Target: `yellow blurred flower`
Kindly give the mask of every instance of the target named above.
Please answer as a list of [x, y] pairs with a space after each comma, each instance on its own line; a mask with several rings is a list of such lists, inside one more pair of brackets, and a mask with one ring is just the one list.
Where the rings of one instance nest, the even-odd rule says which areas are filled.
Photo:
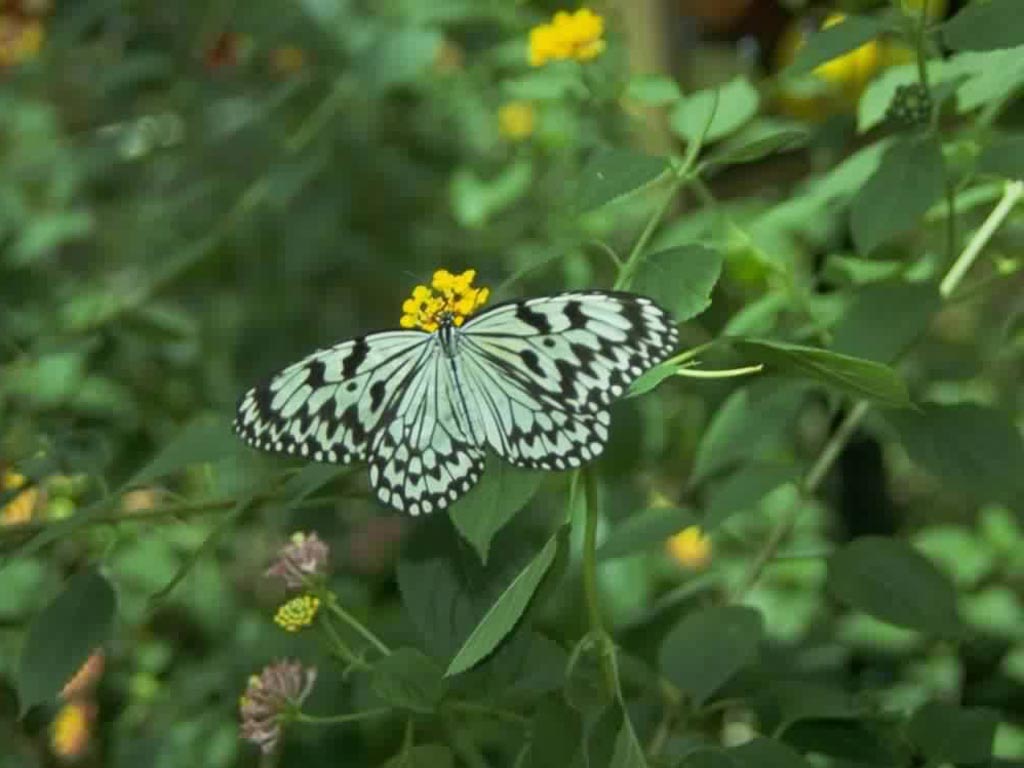
[[588, 61], [594, 59], [604, 51], [606, 44], [603, 39], [604, 27], [604, 18], [587, 8], [582, 8], [574, 13], [560, 11], [555, 14], [550, 23], [538, 25], [530, 30], [529, 39], [529, 61], [532, 66], [541, 66], [552, 60], [567, 60]]
[[82, 757], [89, 745], [93, 723], [96, 712], [95, 704], [89, 701], [79, 701], [75, 700], [65, 704], [60, 708], [51, 725], [51, 749], [56, 756], [66, 760], [73, 760]]
[[271, 68], [276, 74], [283, 75], [289, 75], [294, 74], [302, 70], [306, 61], [306, 55], [303, 49], [293, 45], [289, 45], [276, 48], [271, 51], [269, 55], [269, 60]]
[[704, 534], [700, 526], [693, 525], [684, 529], [670, 538], [666, 543], [666, 547], [671, 557], [682, 565], [695, 570], [704, 568], [710, 563], [712, 555], [712, 543], [710, 537]]
[[[811, 72], [812, 78], [829, 87], [831, 94], [816, 92], [807, 94], [791, 87], [784, 89], [780, 97], [780, 106], [783, 112], [802, 119], [821, 119], [835, 112], [852, 110], [866, 86], [879, 72], [887, 67], [913, 61], [913, 52], [905, 46], [883, 40], [875, 39], [818, 66]], [[784, 32], [777, 49], [776, 64], [779, 71], [793, 61], [797, 53], [806, 43], [810, 33], [804, 22], [796, 21]], [[820, 27], [824, 29], [844, 21], [845, 16], [840, 13], [831, 13]], [[909, 5], [919, 0], [905, 0]]]
[[16, 65], [36, 57], [41, 49], [45, 39], [45, 29], [41, 20], [37, 18], [27, 17], [12, 13], [2, 13], [0, 17], [0, 67], [7, 67]]
[[418, 328], [430, 332], [436, 331], [439, 326], [439, 316], [443, 313], [451, 313], [454, 325], [461, 326], [467, 317], [486, 302], [489, 296], [489, 288], [474, 288], [472, 284], [477, 271], [470, 269], [457, 276], [444, 269], [434, 272], [431, 287], [420, 285], [415, 287], [411, 297], [402, 304], [403, 314], [399, 322], [402, 328]]
[[[40, 499], [40, 491], [35, 486], [21, 491], [12, 497], [0, 510], [0, 525], [12, 525], [26, 523], [30, 521]], [[17, 491], [27, 485], [27, 479], [21, 474], [11, 471], [4, 471], [0, 479], [0, 493]]]
[[319, 610], [320, 600], [312, 595], [304, 595], [289, 600], [279, 608], [274, 617], [274, 622], [287, 632], [296, 632], [312, 624]]
[[501, 136], [510, 141], [520, 141], [530, 137], [534, 131], [536, 120], [536, 111], [532, 103], [527, 101], [513, 101], [503, 104], [498, 111], [498, 125]]

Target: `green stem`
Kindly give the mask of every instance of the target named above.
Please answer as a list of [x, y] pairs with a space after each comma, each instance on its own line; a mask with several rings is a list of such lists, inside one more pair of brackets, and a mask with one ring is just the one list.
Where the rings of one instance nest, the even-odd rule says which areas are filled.
[[451, 744], [455, 751], [470, 768], [491, 768], [467, 729], [461, 728], [449, 717], [443, 717], [442, 722]]
[[585, 505], [585, 522], [582, 561], [582, 575], [591, 635], [600, 645], [599, 651], [604, 679], [609, 691], [616, 691], [618, 686], [617, 677], [612, 656], [611, 642], [604, 627], [600, 604], [600, 595], [597, 578], [597, 531], [599, 516], [599, 507], [596, 477], [592, 470], [583, 470]]
[[447, 708], [454, 712], [458, 712], [468, 714], [476, 714], [493, 717], [497, 719], [523, 726], [527, 725], [530, 721], [528, 718], [518, 713], [474, 702], [462, 701], [456, 701], [448, 704]]
[[392, 711], [387, 707], [381, 707], [358, 712], [329, 716], [321, 716], [311, 715], [298, 711], [291, 716], [294, 721], [313, 725], [329, 725], [350, 723], [363, 721], [387, 715]]
[[356, 667], [362, 669], [369, 669], [370, 665], [363, 659], [356, 654], [342, 639], [328, 617], [322, 613], [319, 618], [319, 625], [323, 628], [329, 639], [333, 650], [340, 656], [341, 656], [350, 667]]
[[342, 607], [334, 594], [321, 587], [318, 595], [331, 613], [347, 625], [367, 641], [384, 656], [390, 655], [391, 649], [385, 644], [370, 630]]
[[763, 364], [756, 365], [733, 369], [713, 370], [702, 370], [683, 367], [676, 371], [675, 375], [684, 377], [710, 379], [731, 378], [740, 377], [761, 372], [763, 369]]
[[939, 291], [943, 299], [948, 299], [960, 283], [980, 253], [1024, 194], [1024, 181], [1017, 180], [1006, 184], [1002, 198], [971, 239], [940, 284]]

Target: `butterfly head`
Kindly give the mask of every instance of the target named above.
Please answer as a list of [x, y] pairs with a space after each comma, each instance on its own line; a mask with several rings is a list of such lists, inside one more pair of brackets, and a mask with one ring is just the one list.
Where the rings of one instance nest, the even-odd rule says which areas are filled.
[[458, 327], [474, 312], [487, 301], [490, 289], [473, 287], [472, 283], [475, 277], [475, 270], [468, 270], [457, 276], [445, 270], [438, 270], [433, 275], [431, 286], [420, 285], [415, 287], [411, 297], [403, 303], [403, 315], [399, 324], [405, 328], [417, 328], [430, 332]]

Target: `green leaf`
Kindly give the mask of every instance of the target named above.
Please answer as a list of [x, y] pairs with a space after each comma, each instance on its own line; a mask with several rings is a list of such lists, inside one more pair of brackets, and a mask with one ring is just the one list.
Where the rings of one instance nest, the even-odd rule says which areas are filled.
[[904, 265], [897, 261], [882, 261], [858, 257], [838, 255], [830, 255], [827, 260], [821, 277], [831, 282], [839, 282], [845, 285], [857, 286], [896, 279], [904, 269]]
[[90, 569], [73, 577], [62, 592], [32, 621], [28, 631], [18, 668], [17, 683], [21, 714], [27, 712], [33, 705], [52, 701], [94, 650], [102, 646], [109, 636], [116, 613], [116, 594], [103, 575]]
[[948, 78], [953, 79], [961, 77], [966, 79], [956, 89], [957, 110], [962, 114], [1012, 96], [1015, 91], [1024, 83], [1024, 45], [1019, 45], [1014, 48], [976, 52], [965, 52], [954, 55], [947, 65]]
[[932, 316], [939, 310], [940, 298], [935, 287], [929, 284], [911, 284], [900, 282], [888, 282], [869, 285], [859, 290], [834, 329], [832, 347], [834, 351], [845, 355], [867, 359], [882, 363], [892, 363], [925, 331]]
[[659, 106], [674, 102], [681, 98], [681, 93], [678, 85], [675, 80], [660, 74], [640, 74], [632, 76], [627, 87], [627, 97], [641, 103], [654, 106]]
[[128, 487], [147, 485], [193, 464], [217, 461], [229, 456], [241, 454], [245, 447], [232, 432], [228, 421], [217, 416], [203, 415], [196, 418], [183, 427], [167, 445], [144, 467], [135, 474], [128, 483]]
[[952, 584], [930, 561], [904, 542], [893, 539], [869, 536], [857, 539], [829, 557], [827, 582], [830, 592], [841, 601], [876, 618], [894, 625], [944, 637], [957, 637], [962, 631], [956, 608], [956, 596]]
[[713, 484], [707, 491], [707, 503], [701, 518], [701, 524], [706, 531], [712, 531], [734, 514], [754, 510], [766, 495], [782, 485], [798, 479], [798, 473], [794, 465], [775, 463], [773, 464], [755, 464], [741, 467], [722, 480]]
[[653, 508], [628, 517], [614, 528], [606, 541], [598, 548], [597, 555], [600, 560], [608, 560], [645, 551], [654, 546], [663, 544], [666, 539], [686, 527], [697, 524], [698, 521], [690, 510], [677, 508]]
[[854, 243], [859, 253], [867, 255], [894, 236], [913, 230], [921, 217], [944, 194], [945, 182], [944, 162], [940, 145], [935, 138], [898, 140], [885, 153], [883, 160], [852, 201], [850, 222]]
[[896, 428], [911, 459], [951, 489], [981, 501], [995, 501], [1010, 500], [1024, 488], [1024, 442], [1009, 416], [991, 407], [964, 403], [948, 405], [927, 404], [919, 412], [889, 415], [889, 419]]
[[595, 209], [636, 191], [662, 177], [668, 169], [667, 159], [641, 154], [630, 150], [605, 148], [595, 152], [580, 174], [576, 198], [576, 210], [581, 213]]
[[603, 658], [605, 654], [615, 652], [611, 647], [598, 636], [588, 633], [577, 643], [569, 657], [565, 671], [563, 687], [564, 697], [568, 704], [586, 716], [594, 716], [602, 712], [613, 699], [614, 691], [610, 690], [604, 675]]
[[783, 733], [795, 723], [806, 720], [832, 720], [857, 719], [863, 716], [864, 710], [851, 695], [840, 689], [813, 682], [783, 680], [771, 682], [758, 702], [778, 719], [772, 727], [774, 733]]
[[797, 723], [785, 733], [785, 741], [803, 752], [811, 752], [846, 760], [850, 764], [868, 766], [894, 766], [904, 764], [895, 756], [893, 747], [873, 728], [866, 722], [818, 720]]
[[646, 256], [635, 277], [633, 285], [637, 292], [649, 296], [671, 312], [676, 323], [686, 321], [699, 314], [710, 305], [710, 295], [721, 274], [723, 257], [720, 251], [698, 244], [675, 247]]
[[790, 374], [817, 381], [859, 398], [867, 398], [880, 405], [894, 407], [909, 407], [911, 403], [904, 383], [892, 369], [877, 362], [842, 355], [822, 349], [766, 340], [747, 339], [733, 342], [739, 352], [754, 361], [763, 363], [774, 371]]
[[571, 765], [575, 756], [580, 748], [583, 729], [582, 719], [578, 713], [559, 698], [544, 699], [534, 712], [530, 731], [532, 737], [528, 764], [528, 768], [565, 768]]
[[476, 486], [449, 508], [449, 515], [460, 534], [476, 551], [482, 562], [486, 564], [492, 539], [534, 495], [542, 482], [544, 476], [541, 472], [514, 467], [490, 456], [482, 477]]
[[727, 165], [753, 162], [774, 153], [791, 150], [802, 146], [807, 143], [810, 135], [807, 129], [799, 124], [767, 119], [760, 119], [752, 122], [713, 150], [709, 155], [708, 162], [718, 165]]
[[692, 699], [694, 705], [700, 706], [739, 670], [757, 658], [763, 632], [763, 622], [760, 612], [755, 609], [737, 606], [722, 606], [703, 609], [688, 614], [669, 632], [662, 643], [659, 655], [659, 666], [664, 674]]
[[670, 125], [674, 132], [688, 142], [694, 143], [701, 140], [702, 134], [704, 145], [735, 132], [757, 114], [759, 103], [759, 93], [744, 76], [738, 76], [718, 88], [698, 91], [685, 97], [673, 110], [670, 116]]
[[557, 535], [551, 537], [542, 549], [512, 581], [484, 616], [452, 660], [444, 676], [451, 676], [470, 669], [493, 651], [505, 636], [511, 631], [522, 615], [555, 557], [557, 549]]
[[454, 757], [451, 751], [447, 746], [435, 744], [418, 744], [403, 750], [385, 763], [383, 768], [454, 768]]
[[978, 170], [983, 173], [989, 173], [1009, 179], [1024, 179], [1024, 133], [1016, 133], [1003, 136], [995, 140], [984, 148], [978, 160]]
[[617, 735], [613, 750], [610, 768], [646, 768], [647, 764], [643, 749], [640, 745], [627, 712], [623, 710], [622, 722]]
[[[858, 102], [857, 113], [857, 127], [859, 133], [863, 133], [880, 124], [885, 120], [886, 114], [898, 87], [917, 83], [921, 77], [916, 62], [890, 67], [884, 70], [867, 85]], [[939, 60], [928, 61], [928, 74], [932, 82], [939, 82], [943, 75], [943, 62]]]
[[716, 748], [699, 748], [687, 753], [680, 763], [680, 768], [742, 768], [731, 752]]
[[951, 49], [977, 51], [1014, 47], [1024, 44], [1024, 17], [1019, 0], [989, 0], [983, 3], [971, 3], [942, 26], [943, 39]]
[[785, 744], [762, 737], [757, 737], [742, 745], [729, 749], [728, 754], [742, 768], [809, 768], [809, 763], [799, 754]]
[[762, 448], [778, 440], [793, 421], [802, 403], [804, 391], [803, 387], [783, 384], [771, 380], [761, 381], [733, 392], [714, 414], [697, 447], [691, 481], [695, 485], [728, 466], [747, 460], [755, 459]]
[[678, 369], [678, 363], [670, 362], [666, 361], [650, 369], [644, 373], [632, 383], [629, 390], [628, 397], [636, 397], [647, 393], [653, 390], [665, 380], [675, 375]]
[[372, 679], [373, 690], [386, 704], [420, 713], [433, 713], [446, 692], [446, 685], [441, 668], [435, 661], [418, 650], [411, 648], [399, 648], [383, 658], [374, 665]]
[[907, 735], [925, 756], [936, 763], [977, 764], [987, 763], [991, 759], [994, 739], [999, 720], [998, 712], [985, 708], [965, 708], [942, 702], [929, 702], [917, 710], [909, 723]]
[[813, 34], [797, 52], [793, 60], [780, 74], [785, 77], [808, 73], [820, 65], [832, 60], [871, 41], [884, 31], [884, 25], [878, 18], [856, 15], [848, 15], [841, 21]]

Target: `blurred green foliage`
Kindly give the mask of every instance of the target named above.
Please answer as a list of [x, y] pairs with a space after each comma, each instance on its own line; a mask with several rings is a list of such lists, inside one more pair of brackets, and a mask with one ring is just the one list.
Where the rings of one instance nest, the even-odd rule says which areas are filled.
[[[1021, 440], [1024, 351], [1021, 291], [1024, 34], [1014, 0], [963, 3], [946, 20], [915, 3], [843, 2], [847, 17], [789, 51], [790, 65], [755, 66], [734, 51], [709, 79], [712, 42], [697, 44], [681, 71], [629, 76], [631, 4], [602, 5], [607, 47], [596, 59], [528, 66], [529, 33], [557, 8], [497, 0], [156, 3], [11, 1], [0, 12], [0, 767], [256, 765], [257, 748], [238, 739], [238, 700], [253, 672], [286, 656], [319, 669], [305, 716], [355, 716], [352, 723], [289, 723], [280, 750], [259, 764], [485, 766], [1007, 765], [1024, 758], [1024, 447]], [[614, 412], [606, 454], [582, 475], [532, 473], [489, 462], [483, 481], [448, 514], [413, 523], [380, 508], [367, 493], [364, 472], [254, 455], [228, 432], [234, 403], [248, 385], [310, 351], [367, 330], [397, 326], [402, 300], [437, 268], [476, 269], [497, 300], [580, 287], [628, 287], [656, 298], [680, 320], [681, 356], [646, 374]], [[332, 549], [317, 626], [291, 635], [270, 621], [286, 592], [263, 574], [293, 530], [314, 530]], [[101, 670], [58, 692], [99, 645]], [[894, 105], [909, 84], [924, 90], [917, 112]], [[664, 547], [668, 536], [694, 525], [688, 550]]]

